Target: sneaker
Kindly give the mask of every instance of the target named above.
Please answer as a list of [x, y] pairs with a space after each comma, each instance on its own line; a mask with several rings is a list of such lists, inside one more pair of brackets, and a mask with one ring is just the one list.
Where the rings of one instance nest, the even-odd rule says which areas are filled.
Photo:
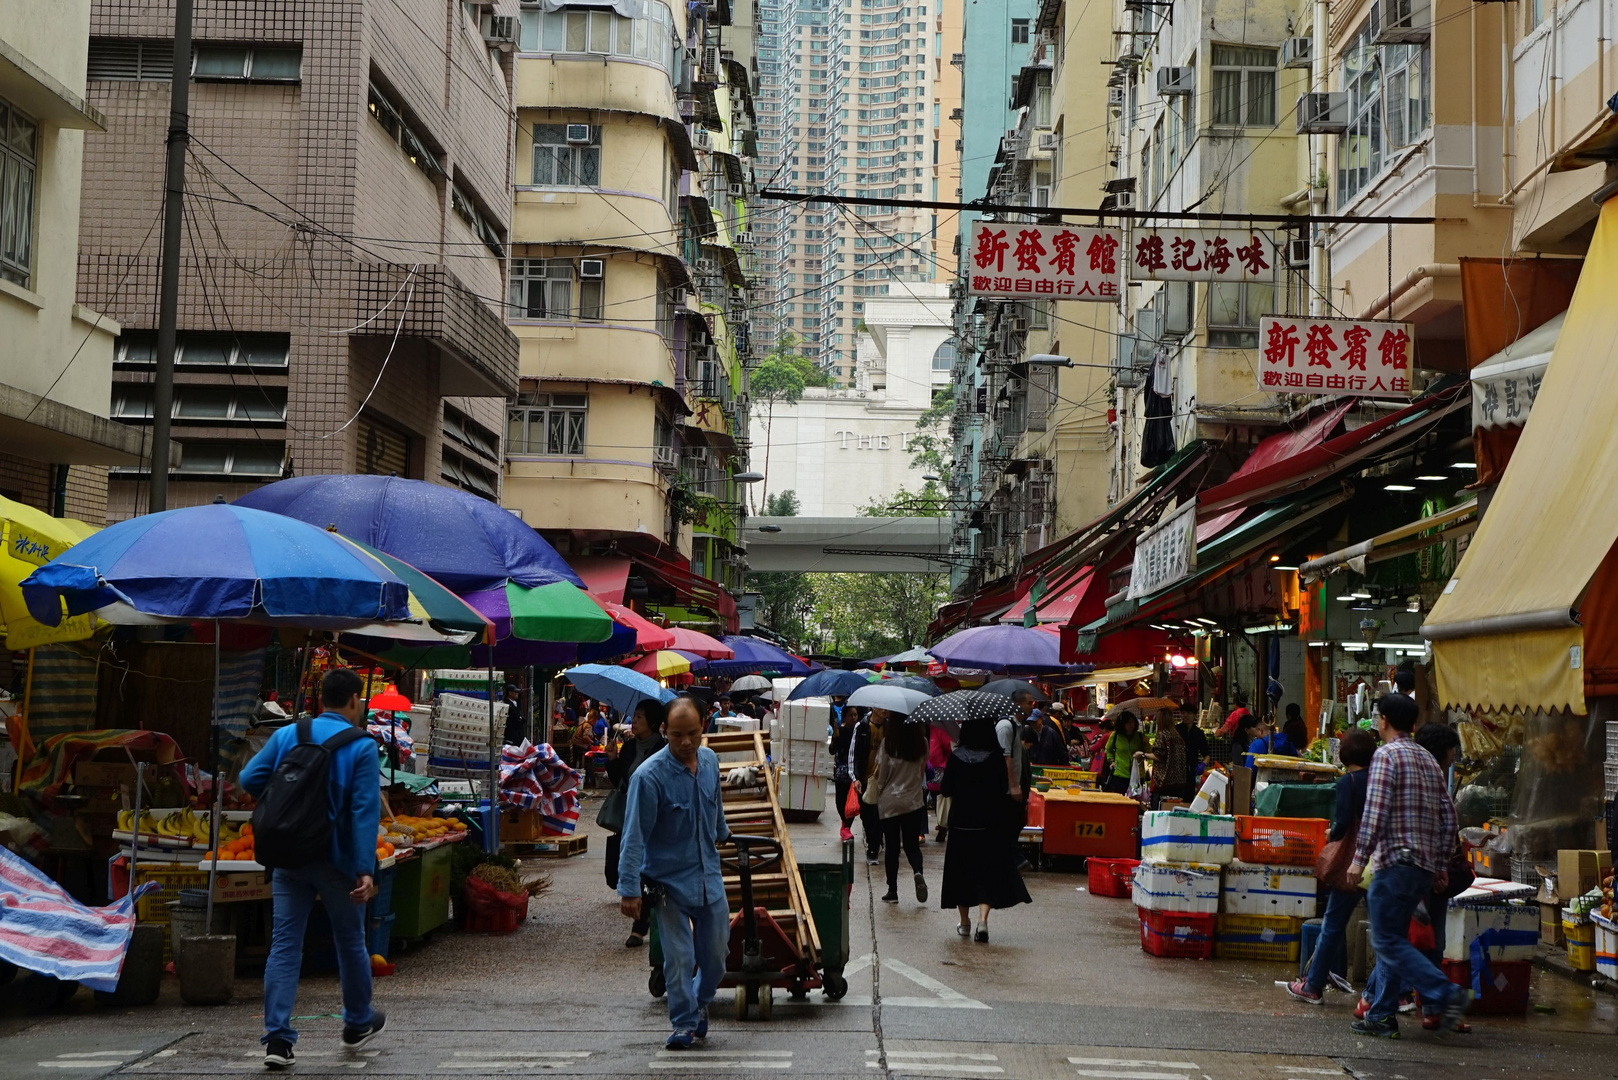
[[868, 866], [875, 866], [880, 864], [880, 855], [876, 854], [868, 853], [866, 862]]
[[[1442, 1014], [1431, 1014], [1422, 1016], [1422, 1026], [1424, 1030], [1433, 1031], [1443, 1031], [1442, 1023], [1443, 1019]], [[1471, 1034], [1472, 1028], [1469, 1023], [1462, 1021], [1458, 1021], [1452, 1030], [1459, 1034]]]
[[843, 826], [840, 831], [840, 840], [845, 841], [852, 840], [854, 835], [851, 829], [847, 826]]
[[976, 931], [974, 938], [975, 943], [988, 943], [989, 938], [987, 929], [985, 925], [980, 925]]
[[341, 1038], [341, 1045], [346, 1050], [358, 1049], [384, 1030], [386, 1022], [386, 1015], [378, 1010], [373, 1012], [373, 1019], [365, 1026], [344, 1026]]
[[293, 1066], [295, 1057], [293, 1043], [285, 1039], [275, 1038], [268, 1041], [265, 1049], [264, 1062], [265, 1067], [274, 1071], [280, 1071]]
[[1461, 1018], [1473, 1000], [1472, 991], [1466, 987], [1453, 987], [1449, 995], [1444, 1009], [1438, 1018], [1439, 1022], [1436, 1030], [1442, 1033], [1446, 1033], [1459, 1030], [1462, 1022]]
[[678, 1030], [671, 1033], [666, 1042], [666, 1049], [672, 1051], [688, 1050], [692, 1047], [695, 1040], [694, 1032]]
[[692, 1033], [693, 1037], [698, 1040], [704, 1040], [707, 1038], [709, 1023], [709, 1005], [704, 1005], [699, 1007], [699, 1016], [697, 1024]]
[[1344, 976], [1338, 973], [1333, 972], [1328, 975], [1330, 985], [1345, 993], [1354, 993], [1354, 988], [1351, 982]]
[[928, 898], [928, 888], [922, 873], [917, 872], [914, 874], [915, 892], [918, 902], [925, 903]]
[[883, 903], [892, 904], [898, 904], [899, 900], [896, 890], [890, 890], [881, 898]]
[[1363, 1020], [1368, 1014], [1371, 1003], [1361, 996], [1356, 1002], [1354, 1009], [1354, 1015], [1357, 1020]]
[[1407, 1014], [1414, 1011], [1419, 1007], [1414, 993], [1410, 993], [1399, 996], [1397, 1009], [1400, 1014]]
[[1285, 987], [1287, 993], [1294, 999], [1305, 1003], [1317, 1005], [1323, 1004], [1324, 999], [1323, 993], [1309, 989], [1306, 979], [1299, 978], [1291, 981]]
[[1367, 1016], [1352, 1023], [1349, 1028], [1353, 1033], [1364, 1036], [1388, 1039], [1398, 1039], [1400, 1035], [1397, 1019], [1391, 1016], [1382, 1020], [1377, 1020]]

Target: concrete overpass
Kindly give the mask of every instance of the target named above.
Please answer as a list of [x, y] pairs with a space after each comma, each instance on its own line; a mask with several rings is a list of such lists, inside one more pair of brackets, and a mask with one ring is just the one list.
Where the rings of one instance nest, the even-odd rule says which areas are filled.
[[745, 522], [742, 538], [751, 570], [763, 572], [856, 572], [917, 573], [946, 571], [959, 556], [950, 553], [951, 521], [942, 517], [748, 517]]

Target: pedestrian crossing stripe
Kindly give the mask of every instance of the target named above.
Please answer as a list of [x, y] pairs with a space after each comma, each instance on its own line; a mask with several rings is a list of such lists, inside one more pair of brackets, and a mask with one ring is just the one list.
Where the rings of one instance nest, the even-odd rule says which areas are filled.
[[[881, 968], [931, 992], [931, 996], [908, 996], [894, 995], [884, 992], [881, 1002], [884, 1008], [944, 1008], [986, 1010], [992, 1007], [970, 998], [912, 966], [896, 959], [882, 959]], [[872, 967], [872, 955], [866, 954], [850, 961], [842, 973], [846, 980]], [[850, 994], [839, 1003], [846, 1007], [867, 1007], [871, 1005], [871, 996]]]
[[653, 1070], [675, 1070], [691, 1072], [766, 1069], [786, 1070], [792, 1067], [793, 1051], [752, 1050], [742, 1051], [680, 1051], [662, 1050], [647, 1065]]
[[[1076, 1076], [1093, 1080], [1192, 1080], [1191, 1073], [1200, 1073], [1201, 1069], [1195, 1062], [1110, 1058], [1068, 1057], [1068, 1062], [1073, 1065], [1086, 1067], [1075, 1069]], [[1188, 1070], [1184, 1072], [1142, 1071], [1163, 1069]]]
[[[989, 1064], [999, 1060], [995, 1054], [943, 1051], [918, 1051], [890, 1050], [885, 1053], [887, 1072], [912, 1075], [964, 1076], [986, 1076], [1003, 1074], [1003, 1068], [996, 1064]], [[867, 1050], [867, 1068], [883, 1068], [883, 1051]]]
[[454, 1060], [439, 1062], [438, 1069], [490, 1070], [534, 1068], [542, 1069], [563, 1067], [581, 1062], [591, 1056], [591, 1051], [512, 1050], [462, 1050], [453, 1052]]

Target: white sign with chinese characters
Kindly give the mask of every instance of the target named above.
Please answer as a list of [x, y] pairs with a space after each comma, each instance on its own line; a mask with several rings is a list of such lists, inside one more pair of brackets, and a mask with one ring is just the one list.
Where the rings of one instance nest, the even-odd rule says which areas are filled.
[[1269, 392], [1408, 399], [1411, 393], [1412, 327], [1406, 323], [1362, 320], [1336, 320], [1286, 316], [1265, 316], [1260, 320], [1258, 389]]
[[1121, 241], [1118, 230], [1109, 229], [977, 221], [973, 226], [968, 265], [968, 293], [974, 296], [1032, 299], [1041, 298], [1113, 302], [1119, 298]]
[[1145, 230], [1131, 234], [1130, 275], [1131, 280], [1180, 280], [1246, 282], [1271, 282], [1275, 275], [1275, 249], [1269, 235], [1252, 232], [1211, 229], [1164, 229]]
[[1526, 363], [1519, 361], [1504, 365], [1489, 365], [1490, 370], [1473, 369], [1471, 377], [1473, 427], [1483, 429], [1525, 425], [1538, 393], [1546, 370], [1548, 358], [1529, 357]]
[[1191, 575], [1196, 570], [1196, 503], [1194, 499], [1165, 516], [1159, 523], [1141, 534], [1137, 540], [1127, 599], [1137, 599], [1154, 594]]

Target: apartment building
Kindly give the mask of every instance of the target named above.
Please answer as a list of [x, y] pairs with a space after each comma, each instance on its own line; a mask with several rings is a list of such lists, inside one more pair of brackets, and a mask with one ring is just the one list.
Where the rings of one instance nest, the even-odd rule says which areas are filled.
[[114, 349], [120, 325], [113, 317], [78, 299], [77, 237], [79, 230], [82, 167], [86, 134], [105, 131], [108, 120], [86, 97], [85, 63], [91, 0], [75, 0], [48, 6], [21, 0], [0, 0], [0, 183], [0, 339], [6, 343], [0, 359], [0, 495], [58, 515], [101, 524], [106, 520], [107, 466], [135, 466], [150, 455], [149, 440], [140, 429], [109, 420]]
[[635, 581], [659, 575], [667, 587], [652, 591], [679, 620], [734, 620], [734, 603], [712, 584], [739, 587], [742, 563], [736, 539], [742, 505], [733, 475], [746, 470], [745, 363], [751, 354], [752, 158], [758, 138], [751, 84], [752, 40], [732, 24], [728, 6], [634, 0], [613, 5], [525, 4], [520, 10], [515, 61], [516, 151], [508, 323], [521, 343], [520, 388], [509, 414], [505, 500], [571, 558], [635, 560]]
[[[171, 506], [228, 498], [284, 476], [332, 472], [393, 473], [461, 486], [490, 498], [500, 497], [503, 400], [517, 392], [517, 341], [501, 320], [511, 205], [509, 55], [490, 6], [435, 0], [296, 0], [272, 8], [197, 0], [191, 68], [191, 126], [173, 421], [182, 460], [171, 475]], [[172, 11], [126, 0], [93, 0], [87, 63], [88, 99], [107, 118], [106, 131], [86, 139], [79, 259], [79, 298], [122, 324], [110, 382], [113, 418], [135, 425], [150, 424], [157, 319], [158, 233], [174, 55]], [[117, 520], [143, 511], [147, 467], [113, 467], [106, 516]]]

